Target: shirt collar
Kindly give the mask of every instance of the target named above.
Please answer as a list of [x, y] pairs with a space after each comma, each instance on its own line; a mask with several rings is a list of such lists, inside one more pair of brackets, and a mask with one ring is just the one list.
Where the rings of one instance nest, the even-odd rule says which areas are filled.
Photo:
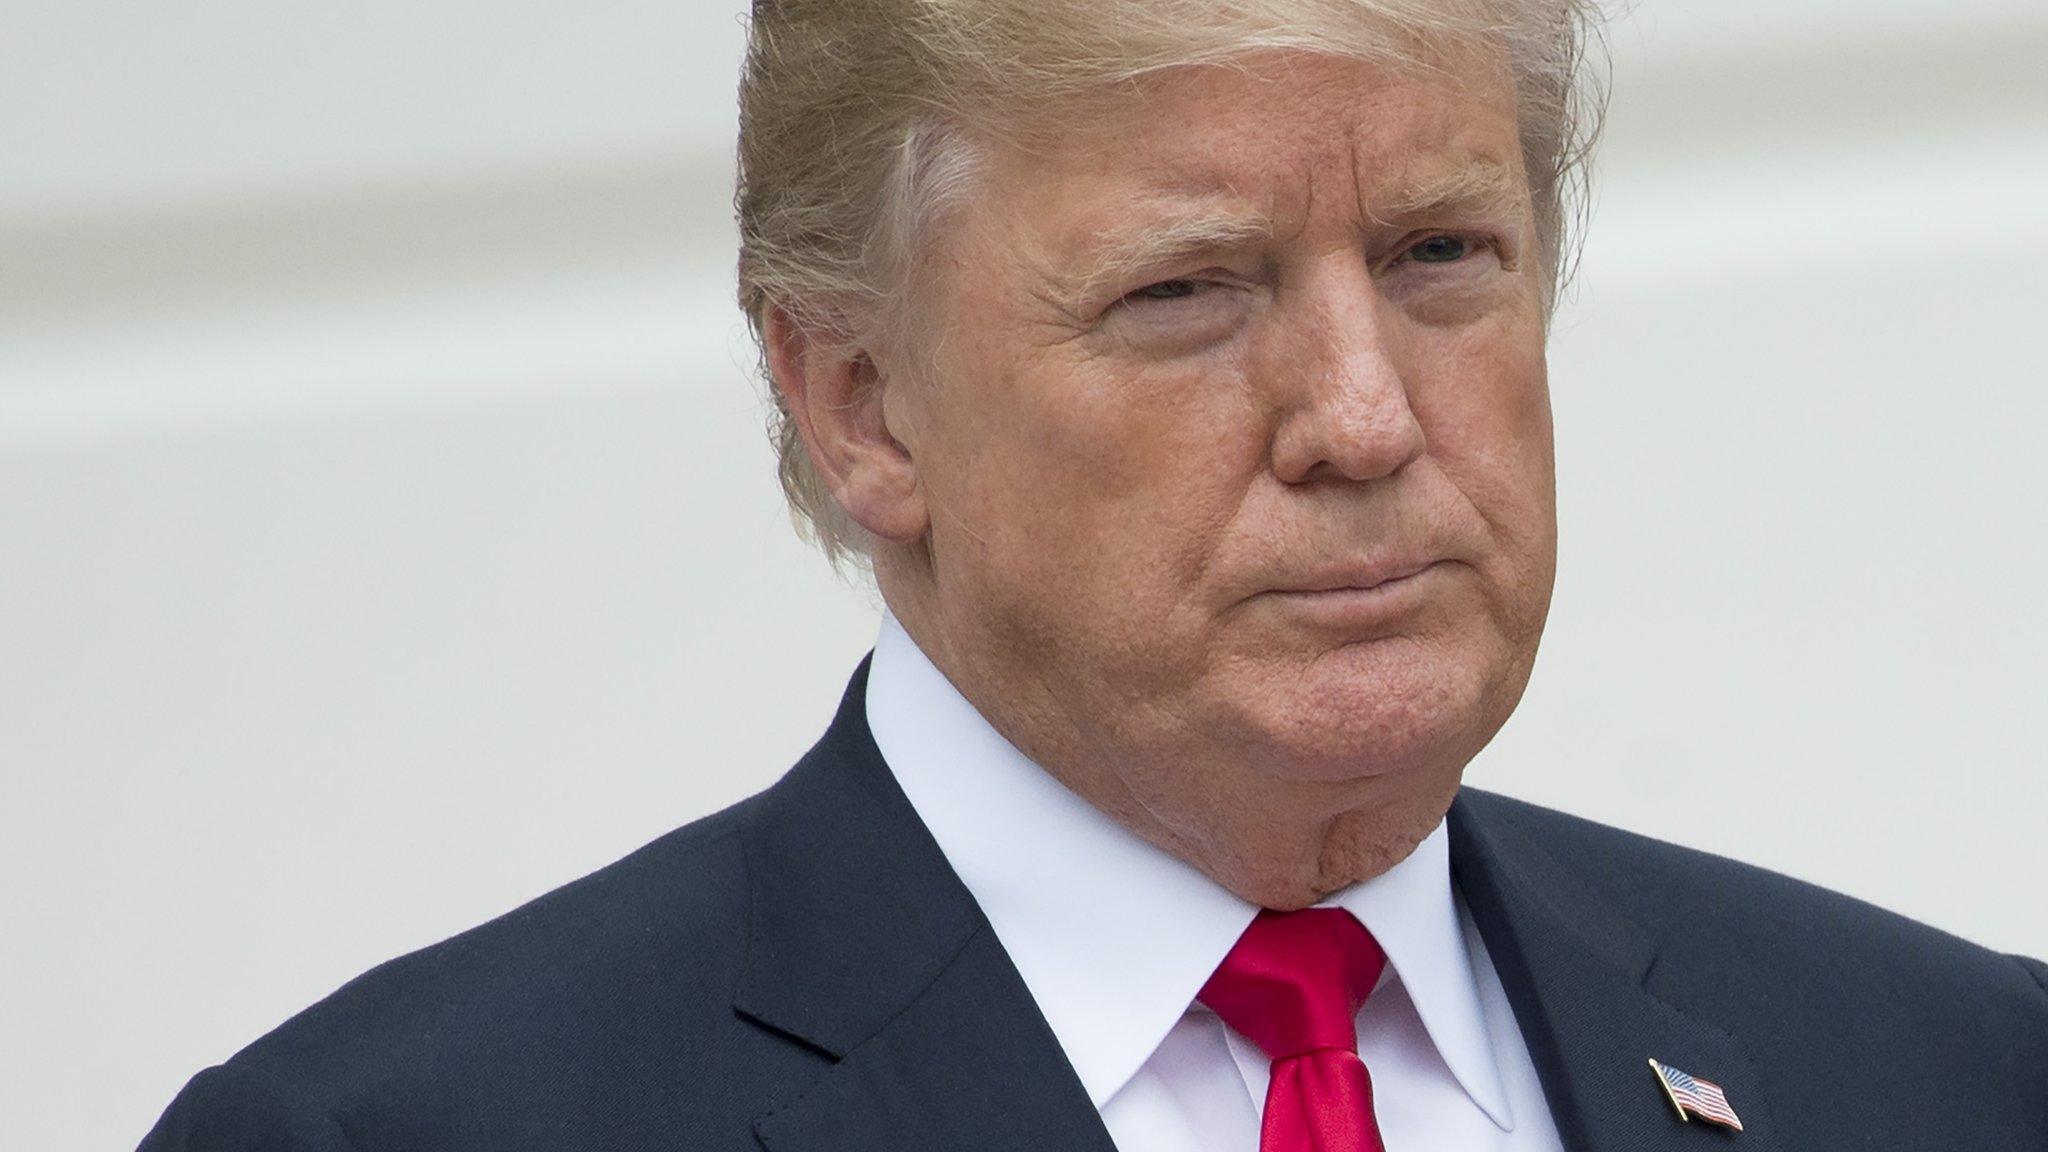
[[[1258, 911], [1191, 866], [1133, 834], [1075, 795], [1016, 749], [944, 677], [890, 615], [885, 614], [869, 673], [865, 709], [876, 744], [909, 800], [983, 911], [1096, 1106], [1101, 1108], [1149, 1059]], [[1514, 1128], [1451, 890], [1447, 833], [1440, 824], [1409, 857], [1383, 874], [1322, 901], [1352, 911], [1379, 941], [1446, 1064], [1469, 1096], [1505, 1131]]]

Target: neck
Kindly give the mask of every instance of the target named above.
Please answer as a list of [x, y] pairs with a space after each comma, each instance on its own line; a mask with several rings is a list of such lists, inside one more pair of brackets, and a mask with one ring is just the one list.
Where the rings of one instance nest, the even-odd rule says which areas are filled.
[[947, 680], [1000, 734], [1061, 784], [1135, 834], [1195, 867], [1230, 892], [1255, 905], [1279, 909], [1305, 908], [1332, 893], [1377, 875], [1405, 858], [1441, 818], [1457, 781], [1442, 795], [1418, 798], [1381, 776], [1341, 782], [1303, 782], [1244, 770], [1258, 758], [1245, 749], [1214, 746], [1190, 735], [1169, 749], [1135, 749], [1067, 705], [1053, 686], [1056, 680], [989, 640], [985, 630], [950, 615], [927, 569], [904, 556], [876, 556], [875, 573], [884, 601], [904, 631]]

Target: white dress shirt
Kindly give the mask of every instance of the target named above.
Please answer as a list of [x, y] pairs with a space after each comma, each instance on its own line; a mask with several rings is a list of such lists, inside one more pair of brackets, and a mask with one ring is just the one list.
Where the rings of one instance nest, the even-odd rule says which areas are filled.
[[[989, 920], [1121, 1152], [1256, 1152], [1270, 1065], [1263, 1053], [1194, 998], [1258, 910], [1187, 864], [1116, 824], [1037, 767], [996, 731], [935, 667], [893, 618], [885, 616], [869, 675], [865, 710], [877, 745], [910, 801]], [[1483, 944], [1450, 883], [1447, 833], [1440, 824], [1403, 863], [1322, 903], [1349, 909], [1374, 935], [1390, 958], [1386, 973], [1358, 1016], [1359, 1051], [1373, 1079], [1376, 1115], [1388, 1152], [1562, 1152], [1524, 1042]]]

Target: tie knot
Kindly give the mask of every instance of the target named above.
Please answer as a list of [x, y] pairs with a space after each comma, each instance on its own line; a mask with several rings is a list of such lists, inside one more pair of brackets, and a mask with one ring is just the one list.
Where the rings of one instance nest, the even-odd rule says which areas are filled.
[[1317, 908], [1290, 912], [1261, 911], [1202, 989], [1197, 998], [1276, 1061], [1322, 1049], [1356, 1050], [1355, 1015], [1377, 983], [1387, 958], [1368, 930], [1345, 909]]

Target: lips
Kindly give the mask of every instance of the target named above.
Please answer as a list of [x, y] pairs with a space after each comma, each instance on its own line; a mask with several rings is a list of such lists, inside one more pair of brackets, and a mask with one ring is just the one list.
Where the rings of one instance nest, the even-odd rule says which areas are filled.
[[1298, 594], [1370, 590], [1418, 575], [1442, 561], [1428, 558], [1404, 558], [1355, 563], [1322, 569], [1306, 577], [1267, 589], [1273, 592]]

